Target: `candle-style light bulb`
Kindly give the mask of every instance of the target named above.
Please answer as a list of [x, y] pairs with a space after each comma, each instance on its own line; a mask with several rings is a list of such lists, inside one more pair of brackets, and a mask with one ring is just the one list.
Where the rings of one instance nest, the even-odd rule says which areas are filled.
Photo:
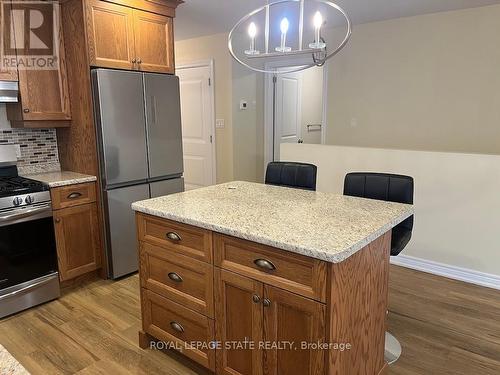
[[251, 40], [250, 45], [250, 49], [245, 51], [246, 56], [247, 55], [257, 55], [261, 52], [255, 49], [255, 40], [257, 33], [257, 28], [255, 23], [251, 22], [248, 28], [248, 34]]
[[323, 19], [322, 14], [318, 11], [314, 14], [313, 22], [315, 30], [315, 38], [314, 42], [309, 44], [309, 47], [313, 49], [321, 49], [326, 47], [326, 43], [322, 42], [321, 37], [321, 28], [323, 24]]
[[281, 43], [280, 47], [276, 47], [275, 50], [278, 52], [289, 52], [291, 51], [291, 47], [287, 47], [286, 44], [286, 37], [289, 27], [289, 22], [287, 18], [283, 18], [280, 24], [281, 36]]

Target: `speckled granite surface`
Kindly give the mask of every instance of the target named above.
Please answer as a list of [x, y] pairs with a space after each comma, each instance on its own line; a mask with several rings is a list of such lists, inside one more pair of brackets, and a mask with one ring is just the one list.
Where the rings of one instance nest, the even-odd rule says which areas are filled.
[[232, 182], [177, 194], [133, 203], [132, 210], [197, 226], [218, 232], [264, 244], [334, 263], [341, 262], [401, 222], [413, 213], [413, 206], [387, 202], [349, 197], [328, 193], [315, 192], [244, 182]]
[[20, 175], [35, 174], [51, 172], [57, 172], [61, 170], [61, 166], [58, 162], [56, 163], [50, 163], [30, 164], [18, 165], [18, 171]]
[[9, 352], [0, 344], [0, 374], [5, 375], [29, 375], [29, 373]]
[[96, 176], [87, 175], [73, 172], [65, 171], [58, 171], [54, 172], [50, 172], [34, 174], [25, 174], [22, 176], [42, 182], [48, 185], [52, 188], [57, 187], [82, 183], [95, 181], [97, 180]]

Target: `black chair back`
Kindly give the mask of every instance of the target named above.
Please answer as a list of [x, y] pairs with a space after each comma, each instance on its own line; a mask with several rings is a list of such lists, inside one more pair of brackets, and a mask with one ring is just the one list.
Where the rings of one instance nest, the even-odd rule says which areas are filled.
[[316, 189], [317, 167], [314, 165], [305, 163], [287, 162], [270, 162], [267, 167], [265, 179], [266, 184], [282, 186], [315, 191]]
[[[372, 173], [359, 172], [347, 174], [344, 181], [344, 195], [367, 198], [409, 204], [413, 204], [414, 190], [414, 182], [413, 178], [409, 176], [380, 173]], [[411, 216], [393, 229], [391, 248], [391, 255], [396, 257], [406, 246], [411, 238], [415, 218]]]

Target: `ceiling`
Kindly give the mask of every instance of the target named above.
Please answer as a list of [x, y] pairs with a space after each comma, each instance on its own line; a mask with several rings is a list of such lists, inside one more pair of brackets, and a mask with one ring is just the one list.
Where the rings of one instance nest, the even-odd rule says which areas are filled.
[[[230, 31], [233, 25], [245, 14], [267, 3], [267, 0], [187, 0], [178, 7], [175, 25], [175, 34], [176, 40], [180, 40]], [[395, 18], [445, 11], [476, 7], [495, 4], [500, 4], [500, 0], [337, 0], [336, 2], [348, 12], [355, 24], [385, 20]]]

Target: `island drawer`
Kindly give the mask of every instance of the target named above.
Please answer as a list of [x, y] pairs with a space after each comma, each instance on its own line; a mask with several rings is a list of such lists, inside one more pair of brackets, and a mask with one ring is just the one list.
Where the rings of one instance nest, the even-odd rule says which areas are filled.
[[66, 186], [58, 187], [51, 189], [51, 194], [52, 206], [54, 210], [66, 208], [81, 205], [92, 203], [96, 201], [96, 187], [94, 182], [86, 183], [70, 185]]
[[168, 250], [148, 243], [142, 242], [140, 247], [140, 275], [141, 287], [146, 288], [156, 293], [172, 300], [197, 312], [213, 318], [214, 314], [213, 297], [213, 266], [204, 262], [178, 254], [172, 255]]
[[263, 282], [324, 303], [326, 299], [327, 267], [326, 262], [304, 256], [268, 246], [220, 234], [214, 234], [215, 265], [222, 268]]
[[145, 332], [160, 340], [174, 344], [176, 348], [189, 358], [210, 369], [215, 371], [215, 350], [211, 345], [215, 339], [214, 324], [213, 320], [186, 308], [172, 301], [145, 289], [141, 289], [142, 306], [143, 328]]
[[212, 232], [204, 229], [172, 221], [138, 213], [137, 215], [138, 231], [139, 240], [161, 247], [174, 254], [179, 254], [191, 257], [212, 264]]

